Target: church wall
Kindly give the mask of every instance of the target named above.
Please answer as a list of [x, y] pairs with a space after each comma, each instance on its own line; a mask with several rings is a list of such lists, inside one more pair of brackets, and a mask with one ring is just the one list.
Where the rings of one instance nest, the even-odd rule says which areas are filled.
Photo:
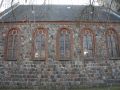
[[[88, 86], [100, 84], [106, 84], [110, 82], [109, 80], [116, 80], [113, 82], [118, 83], [120, 83], [120, 59], [116, 60], [109, 60], [108, 58], [105, 40], [105, 31], [109, 28], [113, 27], [116, 30], [120, 38], [120, 27], [119, 23], [114, 24], [96, 23], [66, 23], [68, 22], [60, 23], [52, 23], [48, 22], [50, 23], [18, 23], [12, 24], [14, 23], [8, 24], [1, 24], [0, 27], [0, 88], [6, 87], [7, 88], [27, 88], [38, 87], [45, 88], [54, 87], [58, 87], [62, 88], [67, 85], [70, 86], [74, 85]], [[31, 56], [32, 52], [31, 53], [32, 43], [32, 32], [38, 28], [40, 27], [47, 28], [48, 32], [48, 57], [46, 61], [36, 61], [32, 60]], [[61, 61], [56, 59], [56, 37], [58, 30], [63, 27], [70, 29], [73, 33], [73, 56], [71, 60], [65, 60]], [[5, 56], [6, 34], [11, 28], [16, 28], [16, 27], [20, 29], [21, 33], [21, 40], [19, 60], [13, 61], [9, 61], [5, 60]], [[90, 28], [95, 33], [95, 37], [96, 39], [94, 43], [95, 45], [95, 54], [93, 59], [89, 61], [89, 59], [85, 60], [83, 53], [81, 50], [80, 38], [80, 34], [81, 30], [84, 30], [84, 28]]]

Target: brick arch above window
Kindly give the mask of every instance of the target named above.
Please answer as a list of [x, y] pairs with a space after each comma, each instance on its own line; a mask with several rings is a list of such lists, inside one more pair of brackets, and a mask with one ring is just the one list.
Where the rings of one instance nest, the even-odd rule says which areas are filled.
[[48, 56], [48, 32], [46, 28], [37, 28], [34, 32], [33, 30], [32, 39], [32, 52], [31, 50], [32, 54], [32, 59], [35, 60], [47, 60]]
[[5, 52], [5, 60], [10, 60], [11, 61], [19, 59], [20, 49], [20, 42], [21, 44], [20, 40], [20, 36], [21, 32], [19, 28], [11, 28], [7, 33], [6, 41]]
[[120, 43], [119, 38], [119, 36], [115, 29], [113, 28], [108, 28], [106, 32], [105, 31], [106, 41], [106, 45], [109, 59], [118, 59], [116, 58], [120, 59], [117, 57], [120, 57], [120, 48], [119, 41]]
[[79, 43], [81, 46], [82, 55], [86, 58], [90, 59], [94, 59], [93, 58], [95, 55], [95, 42], [96, 44], [95, 34], [92, 29], [89, 28], [85, 28], [81, 30], [80, 35], [81, 36], [80, 39], [80, 43]]
[[73, 56], [73, 31], [72, 33], [71, 29], [67, 28], [62, 27], [64, 28], [60, 28], [57, 33], [56, 40], [56, 56], [58, 60], [71, 60]]

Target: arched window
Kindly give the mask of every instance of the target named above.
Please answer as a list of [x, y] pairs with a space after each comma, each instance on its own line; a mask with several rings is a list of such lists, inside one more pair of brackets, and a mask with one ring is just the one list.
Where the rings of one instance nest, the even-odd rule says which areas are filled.
[[72, 56], [72, 43], [73, 39], [72, 32], [69, 30], [65, 28], [63, 28], [59, 30], [57, 36], [57, 46], [56, 44], [57, 48], [57, 55], [58, 53], [57, 58], [60, 60], [70, 60]]
[[113, 29], [110, 29], [106, 31], [106, 42], [108, 51], [108, 55], [111, 59], [112, 58], [120, 57], [119, 43], [118, 36], [117, 32]]
[[83, 31], [82, 29], [81, 36], [82, 41], [81, 39], [82, 42], [82, 46], [83, 52], [84, 57], [90, 57], [88, 58], [93, 57], [94, 57], [95, 49], [95, 40], [93, 31], [89, 29], [84, 29]]
[[33, 47], [32, 52], [33, 52], [32, 56], [33, 60], [46, 60], [47, 58], [47, 37], [48, 33], [47, 35], [47, 30], [43, 28], [38, 28], [37, 30], [33, 32]]
[[5, 56], [6, 60], [17, 60], [18, 59], [20, 44], [20, 34], [19, 36], [20, 32], [18, 29], [14, 28], [10, 30], [9, 31], [7, 35], [7, 41], [6, 46], [7, 44], [6, 49], [6, 58]]

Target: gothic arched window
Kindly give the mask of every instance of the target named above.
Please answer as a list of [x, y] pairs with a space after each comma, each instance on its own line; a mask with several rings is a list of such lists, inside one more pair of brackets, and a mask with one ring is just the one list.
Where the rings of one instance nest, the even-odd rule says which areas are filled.
[[19, 36], [20, 31], [18, 29], [14, 28], [10, 30], [9, 29], [7, 36], [7, 41], [6, 46], [7, 44], [6, 49], [6, 58], [5, 56], [6, 60], [17, 60], [18, 59], [20, 44], [20, 34]]
[[82, 45], [83, 53], [85, 57], [94, 57], [95, 49], [95, 40], [93, 31], [89, 29], [84, 29], [84, 31], [83, 29], [81, 33], [82, 41]]
[[110, 29], [106, 31], [106, 42], [108, 51], [108, 55], [111, 59], [112, 58], [120, 57], [119, 43], [118, 36], [117, 32], [113, 29]]
[[33, 37], [33, 47], [32, 52], [33, 52], [32, 56], [33, 60], [46, 60], [47, 58], [47, 37], [48, 33], [47, 35], [47, 30], [43, 28], [38, 28], [35, 32], [34, 30]]
[[57, 46], [56, 44], [57, 48], [57, 54], [58, 54], [57, 58], [60, 60], [70, 60], [72, 56], [72, 42], [73, 40], [72, 33], [69, 29], [63, 28], [59, 30], [57, 36]]

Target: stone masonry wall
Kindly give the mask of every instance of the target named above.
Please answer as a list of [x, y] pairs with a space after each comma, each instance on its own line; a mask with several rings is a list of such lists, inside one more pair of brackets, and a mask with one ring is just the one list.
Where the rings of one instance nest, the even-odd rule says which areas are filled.
[[[118, 33], [120, 36], [120, 24], [118, 23], [114, 24], [98, 23], [97, 24], [93, 23], [62, 23], [59, 22], [55, 23], [18, 23], [4, 24], [0, 24], [0, 88], [5, 88], [3, 87], [10, 88], [23, 88], [42, 87], [40, 88], [56, 87], [69, 86], [69, 87], [74, 85], [89, 86], [99, 84], [106, 84], [106, 85], [110, 83], [120, 83], [120, 61], [118, 60], [109, 60], [107, 54], [105, 39], [105, 32], [109, 27], [113, 27]], [[61, 28], [62, 27], [66, 27], [73, 31], [74, 35], [74, 48], [73, 50], [74, 52], [73, 60], [63, 61], [56, 60], [56, 52], [55, 54], [56, 48], [56, 34], [59, 28]], [[43, 27], [48, 28], [48, 36], [49, 34], [48, 43], [48, 60], [46, 61], [33, 61], [31, 58], [31, 52], [32, 42], [31, 40], [32, 36], [32, 32], [39, 27]], [[15, 61], [5, 61], [4, 59], [5, 55], [4, 55], [6, 40], [6, 34], [12, 27], [16, 27], [20, 29], [22, 33], [21, 36], [21, 43], [19, 60]], [[78, 52], [77, 50], [80, 49], [81, 44], [79, 42], [80, 35], [79, 35], [81, 30], [86, 27], [92, 29], [94, 32], [96, 36], [95, 48], [95, 52], [96, 52], [94, 60], [86, 61], [85, 62], [83, 54]]]

